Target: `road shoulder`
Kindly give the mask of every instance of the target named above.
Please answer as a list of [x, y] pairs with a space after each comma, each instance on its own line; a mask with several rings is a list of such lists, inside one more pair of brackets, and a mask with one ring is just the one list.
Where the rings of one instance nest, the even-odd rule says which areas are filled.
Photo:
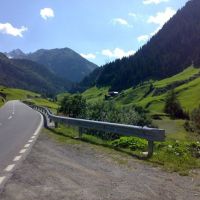
[[71, 139], [65, 144], [57, 142], [45, 129], [38, 139], [30, 154], [20, 167], [14, 172], [13, 176], [6, 185], [4, 190], [0, 195], [0, 200], [17, 200], [34, 199], [41, 200], [46, 199], [50, 200], [59, 199], [91, 200], [106, 199], [130, 200], [133, 199], [179, 199], [196, 200], [200, 198], [200, 179], [198, 176], [194, 177], [190, 176], [186, 177], [181, 176], [176, 173], [167, 173], [155, 167], [146, 164], [141, 161], [136, 160], [125, 154], [106, 148]]

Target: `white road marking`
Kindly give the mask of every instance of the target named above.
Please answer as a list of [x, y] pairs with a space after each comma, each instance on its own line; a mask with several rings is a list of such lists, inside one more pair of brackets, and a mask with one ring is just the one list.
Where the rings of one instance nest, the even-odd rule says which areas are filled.
[[0, 177], [0, 185], [1, 185], [3, 181], [4, 181], [6, 177], [4, 176], [2, 177]]
[[44, 123], [43, 118], [43, 117], [40, 113], [41, 120], [40, 123], [38, 127], [33, 135], [33, 136], [37, 136], [38, 135], [40, 131], [43, 126], [43, 121]]
[[13, 110], [12, 114], [14, 115], [15, 111], [15, 102], [13, 102]]
[[20, 160], [22, 156], [17, 156], [13, 159], [14, 163], [15, 161], [19, 161]]
[[18, 153], [22, 154], [25, 153], [27, 149], [23, 149]]
[[[28, 142], [31, 143], [34, 141], [33, 138], [34, 140], [39, 133], [43, 125], [43, 118], [41, 114], [40, 117], [41, 115], [41, 120], [39, 125], [35, 132], [31, 138]], [[16, 164], [10, 164], [12, 165], [8, 165], [4, 170], [8, 172], [12, 171], [14, 168]], [[15, 161], [19, 161], [22, 157], [22, 155], [18, 156], [17, 156], [13, 159], [14, 163]], [[1, 185], [4, 181], [6, 178], [6, 176], [2, 176], [1, 178], [0, 176], [0, 187]], [[28, 149], [24, 148], [25, 149], [21, 149], [19, 153], [21, 154], [25, 153]], [[14, 115], [15, 114], [14, 107], [14, 101], [13, 104], [13, 110], [12, 114]], [[23, 147], [29, 147], [30, 145], [31, 144], [27, 144]], [[8, 120], [9, 119], [12, 119], [13, 116], [9, 116]], [[0, 127], [2, 124], [3, 123], [0, 123]]]
[[40, 133], [38, 132], [36, 132], [32, 135], [36, 136]]
[[23, 147], [27, 148], [31, 145], [29, 144], [27, 144]]
[[5, 171], [9, 172], [10, 171], [15, 167], [15, 164], [10, 164], [12, 165], [8, 165], [5, 169]]

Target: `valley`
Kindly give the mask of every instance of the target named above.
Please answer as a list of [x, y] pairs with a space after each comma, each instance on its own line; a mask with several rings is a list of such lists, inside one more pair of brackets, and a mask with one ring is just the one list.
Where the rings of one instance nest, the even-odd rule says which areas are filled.
[[12, 2], [12, 8], [8, 2], [4, 1], [0, 18], [6, 21], [0, 21], [0, 142], [0, 199], [5, 200], [45, 199], [54, 200], [96, 200], [100, 199], [117, 200], [148, 200], [152, 199], [159, 200], [197, 200], [200, 196], [200, 39], [200, 0], [195, 0], [170, 1], [166, 0], [150, 0], [118, 2], [114, 0], [88, 3], [69, 1], [67, 5], [62, 2], [33, 2], [28, 5], [26, 1], [18, 2], [21, 7]]

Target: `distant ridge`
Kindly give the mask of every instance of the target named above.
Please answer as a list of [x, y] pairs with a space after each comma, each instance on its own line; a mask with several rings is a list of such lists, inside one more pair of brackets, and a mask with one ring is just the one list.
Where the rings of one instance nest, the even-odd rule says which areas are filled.
[[48, 50], [42, 49], [38, 50], [35, 52], [27, 54], [24, 53], [19, 49], [14, 50], [8, 53], [6, 53], [7, 56], [11, 58], [22, 59], [27, 59], [36, 62], [45, 66], [53, 73], [57, 76], [69, 81], [73, 82], [77, 82], [81, 81], [84, 77], [91, 73], [92, 71], [98, 67], [98, 66], [91, 62], [87, 60], [80, 55], [74, 51], [68, 48], [64, 48], [60, 49], [52, 49]]

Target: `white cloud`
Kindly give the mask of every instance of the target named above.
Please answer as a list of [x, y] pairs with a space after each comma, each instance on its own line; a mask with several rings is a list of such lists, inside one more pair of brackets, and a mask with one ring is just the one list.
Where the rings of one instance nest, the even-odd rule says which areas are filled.
[[40, 10], [40, 14], [43, 19], [47, 20], [49, 18], [53, 18], [55, 16], [54, 13], [53, 9], [51, 8], [44, 8]]
[[170, 0], [143, 0], [143, 4], [147, 5], [152, 4], [159, 4], [163, 2], [167, 2]]
[[149, 39], [149, 35], [142, 35], [137, 38], [138, 42], [145, 42]]
[[150, 36], [153, 36], [159, 32], [162, 27], [160, 25], [157, 29], [156, 27], [156, 30], [151, 33], [150, 32]]
[[91, 53], [87, 54], [83, 54], [82, 52], [81, 56], [87, 59], [95, 59], [96, 57], [96, 55]]
[[137, 16], [137, 14], [132, 12], [128, 13], [129, 16], [136, 18]]
[[153, 32], [148, 35], [142, 35], [137, 38], [139, 42], [143, 42], [147, 40], [151, 37], [158, 33], [158, 30], [159, 32], [161, 28], [162, 30], [163, 25], [172, 17], [173, 17], [174, 14], [176, 14], [176, 11], [173, 9], [169, 7], [167, 7], [164, 12], [159, 12], [154, 16], [150, 16], [147, 21], [149, 23], [151, 23], [159, 25]]
[[127, 57], [134, 54], [136, 52], [132, 50], [128, 51], [127, 52], [122, 49], [118, 48], [115, 48], [113, 51], [109, 49], [106, 49], [102, 50], [102, 55], [106, 56], [110, 58], [120, 58], [120, 59], [124, 57]]
[[133, 26], [129, 24], [125, 19], [119, 18], [114, 18], [113, 20], [112, 18], [112, 23], [115, 25], [120, 25], [130, 27], [131, 27]]
[[13, 24], [7, 23], [0, 23], [0, 33], [11, 35], [17, 37], [23, 37], [23, 32], [24, 32], [28, 30], [29, 29], [23, 26], [21, 28], [17, 28], [12, 25]]
[[151, 16], [149, 17], [147, 22], [150, 23], [158, 24], [161, 28], [175, 13], [176, 15], [176, 11], [173, 9], [169, 7], [167, 7], [164, 12], [158, 12], [155, 16]]

